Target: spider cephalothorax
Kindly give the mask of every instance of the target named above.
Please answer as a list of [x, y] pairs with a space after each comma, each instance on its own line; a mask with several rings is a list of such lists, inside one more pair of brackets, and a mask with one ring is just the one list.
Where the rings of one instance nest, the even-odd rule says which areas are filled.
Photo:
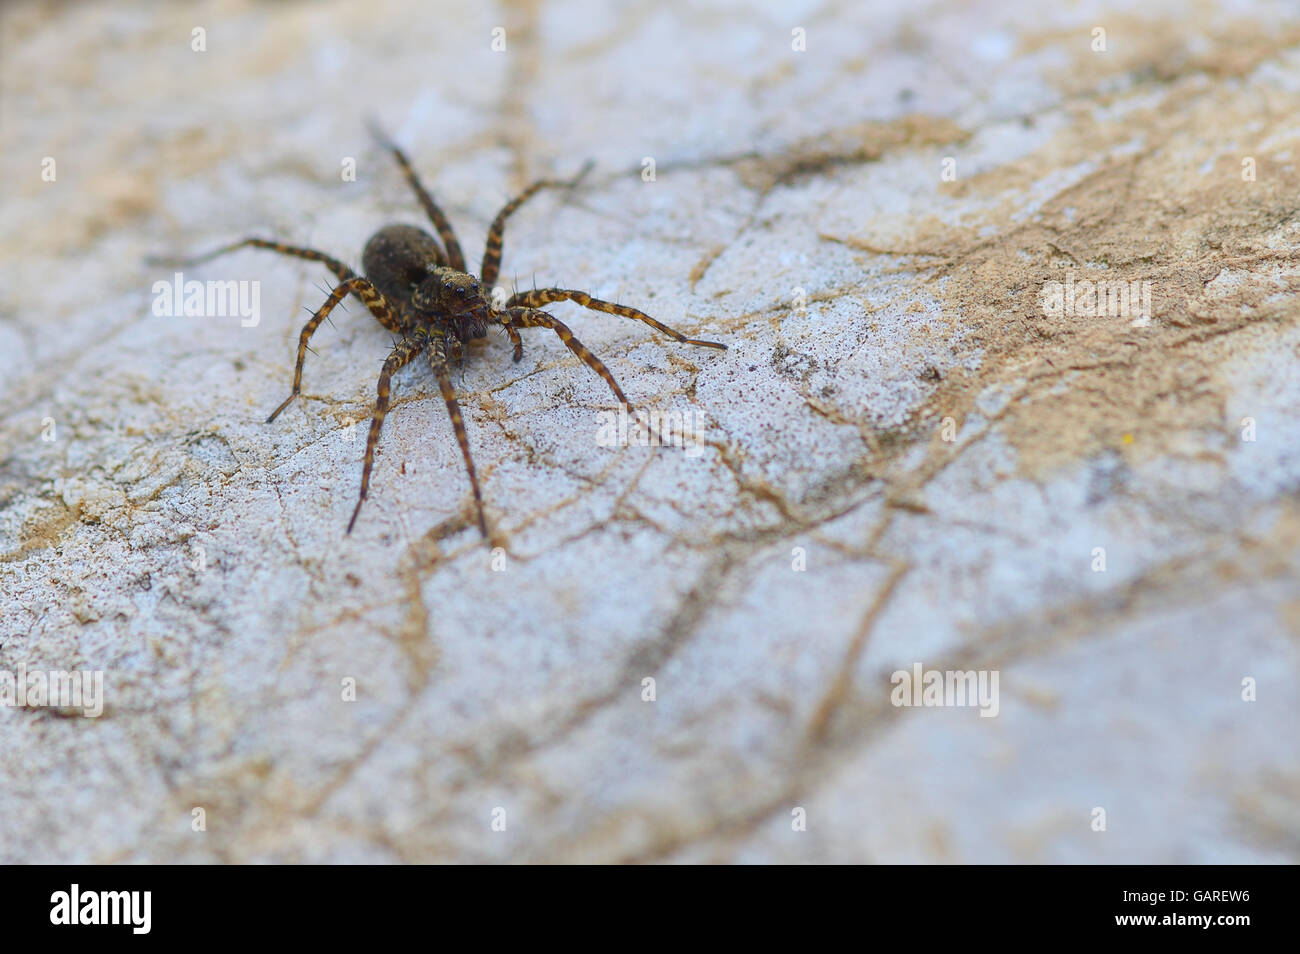
[[474, 276], [448, 265], [435, 239], [419, 228], [405, 225], [391, 225], [380, 230], [367, 242], [362, 258], [364, 273], [388, 301], [410, 312], [412, 319], [436, 323], [440, 318], [454, 321], [459, 341], [485, 337], [487, 324], [491, 319], [491, 306], [482, 296], [480, 283]]
[[488, 537], [482, 497], [462, 416], [451, 379], [450, 362], [462, 358], [462, 343], [485, 337], [489, 326], [503, 328], [514, 346], [513, 360], [520, 361], [523, 351], [519, 328], [551, 328], [574, 354], [604, 379], [618, 400], [631, 410], [631, 405], [604, 363], [580, 343], [566, 326], [541, 308], [546, 304], [567, 300], [596, 311], [637, 319], [682, 343], [722, 349], [725, 344], [688, 338], [635, 308], [596, 299], [582, 291], [548, 288], [515, 293], [497, 308], [483, 290], [491, 290], [499, 274], [505, 220], [528, 199], [543, 188], [569, 186], [577, 181], [538, 180], [500, 210], [490, 228], [479, 276], [471, 275], [449, 221], [421, 184], [401, 148], [379, 137], [394, 156], [441, 239], [410, 225], [388, 225], [371, 237], [362, 253], [363, 278], [341, 262], [319, 251], [252, 237], [192, 259], [171, 264], [192, 266], [243, 247], [263, 248], [324, 264], [341, 282], [301, 330], [291, 395], [267, 418], [269, 424], [300, 392], [303, 365], [310, 337], [345, 296], [355, 294], [383, 326], [400, 336], [380, 371], [377, 397], [366, 447], [359, 498], [347, 528], [350, 534], [368, 492], [375, 448], [390, 404], [392, 375], [423, 353], [438, 380], [467, 469], [482, 535]]

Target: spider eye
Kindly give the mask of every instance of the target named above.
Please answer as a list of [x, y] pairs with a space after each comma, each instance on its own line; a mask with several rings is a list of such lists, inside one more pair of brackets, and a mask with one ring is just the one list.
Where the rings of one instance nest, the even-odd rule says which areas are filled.
[[453, 288], [453, 283], [450, 281], [446, 281], [444, 284], [444, 289], [450, 292]]
[[468, 293], [469, 289], [465, 286], [458, 287], [458, 293], [463, 299]]

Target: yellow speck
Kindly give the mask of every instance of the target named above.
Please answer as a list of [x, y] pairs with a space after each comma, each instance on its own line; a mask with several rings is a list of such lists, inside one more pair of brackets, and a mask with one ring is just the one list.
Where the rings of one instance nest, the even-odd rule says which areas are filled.
[[1122, 439], [1124, 444], [1132, 444], [1134, 441], [1134, 436], [1130, 433], [1125, 433]]

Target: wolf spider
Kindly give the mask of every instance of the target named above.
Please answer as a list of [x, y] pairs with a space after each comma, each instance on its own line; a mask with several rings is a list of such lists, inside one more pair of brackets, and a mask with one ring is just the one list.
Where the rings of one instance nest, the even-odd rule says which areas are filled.
[[291, 393], [266, 419], [269, 424], [300, 394], [303, 365], [311, 336], [349, 292], [361, 300], [381, 325], [400, 336], [379, 374], [376, 401], [366, 446], [359, 498], [346, 530], [350, 535], [368, 491], [376, 445], [389, 407], [392, 375], [423, 353], [434, 371], [468, 472], [482, 537], [489, 540], [482, 498], [466, 430], [451, 378], [450, 362], [462, 360], [464, 343], [485, 337], [488, 326], [501, 326], [513, 345], [513, 360], [518, 363], [524, 351], [519, 329], [542, 328], [554, 330], [566, 347], [606, 382], [619, 402], [631, 412], [635, 411], [606, 365], [577, 339], [567, 326], [540, 307], [565, 300], [592, 310], [639, 320], [681, 343], [725, 350], [725, 344], [689, 338], [635, 308], [594, 298], [585, 292], [560, 288], [546, 288], [512, 294], [499, 309], [482, 290], [491, 289], [499, 276], [505, 221], [528, 199], [544, 188], [575, 186], [591, 164], [570, 181], [539, 179], [502, 207], [491, 224], [478, 278], [469, 273], [462, 249], [446, 216], [420, 182], [403, 150], [372, 128], [380, 145], [390, 150], [443, 243], [421, 229], [410, 225], [386, 225], [369, 239], [362, 254], [363, 277], [324, 252], [258, 238], [248, 238], [187, 260], [171, 260], [168, 264], [191, 267], [247, 246], [323, 263], [340, 283], [301, 329]]

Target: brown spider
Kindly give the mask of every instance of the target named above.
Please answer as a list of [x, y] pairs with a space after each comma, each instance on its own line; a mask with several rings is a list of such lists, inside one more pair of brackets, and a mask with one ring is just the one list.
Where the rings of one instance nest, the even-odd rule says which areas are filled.
[[540, 308], [545, 304], [567, 300], [589, 309], [639, 320], [682, 343], [725, 350], [725, 344], [689, 338], [635, 308], [594, 298], [582, 291], [548, 288], [515, 293], [498, 309], [482, 292], [495, 284], [501, 263], [504, 223], [526, 200], [545, 187], [573, 187], [591, 164], [570, 181], [539, 180], [505, 205], [492, 222], [478, 278], [468, 273], [464, 255], [446, 216], [420, 182], [404, 152], [375, 128], [371, 130], [382, 145], [390, 150], [443, 242], [441, 247], [429, 233], [410, 225], [387, 225], [369, 239], [362, 254], [363, 278], [338, 260], [319, 251], [252, 237], [187, 260], [153, 260], [179, 266], [194, 266], [244, 247], [262, 248], [324, 264], [341, 281], [301, 330], [291, 394], [266, 418], [269, 424], [298, 396], [309, 338], [348, 293], [356, 295], [383, 326], [401, 337], [383, 365], [378, 381], [378, 393], [366, 447], [359, 499], [346, 531], [350, 534], [368, 492], [374, 453], [390, 402], [390, 384], [393, 374], [424, 352], [437, 378], [468, 473], [482, 536], [488, 538], [483, 503], [465, 427], [451, 379], [449, 361], [462, 359], [462, 343], [485, 337], [488, 326], [502, 326], [514, 346], [513, 361], [522, 359], [523, 347], [518, 328], [551, 328], [574, 354], [605, 380], [618, 400], [632, 412], [632, 406], [604, 363], [575, 338], [567, 326]]

